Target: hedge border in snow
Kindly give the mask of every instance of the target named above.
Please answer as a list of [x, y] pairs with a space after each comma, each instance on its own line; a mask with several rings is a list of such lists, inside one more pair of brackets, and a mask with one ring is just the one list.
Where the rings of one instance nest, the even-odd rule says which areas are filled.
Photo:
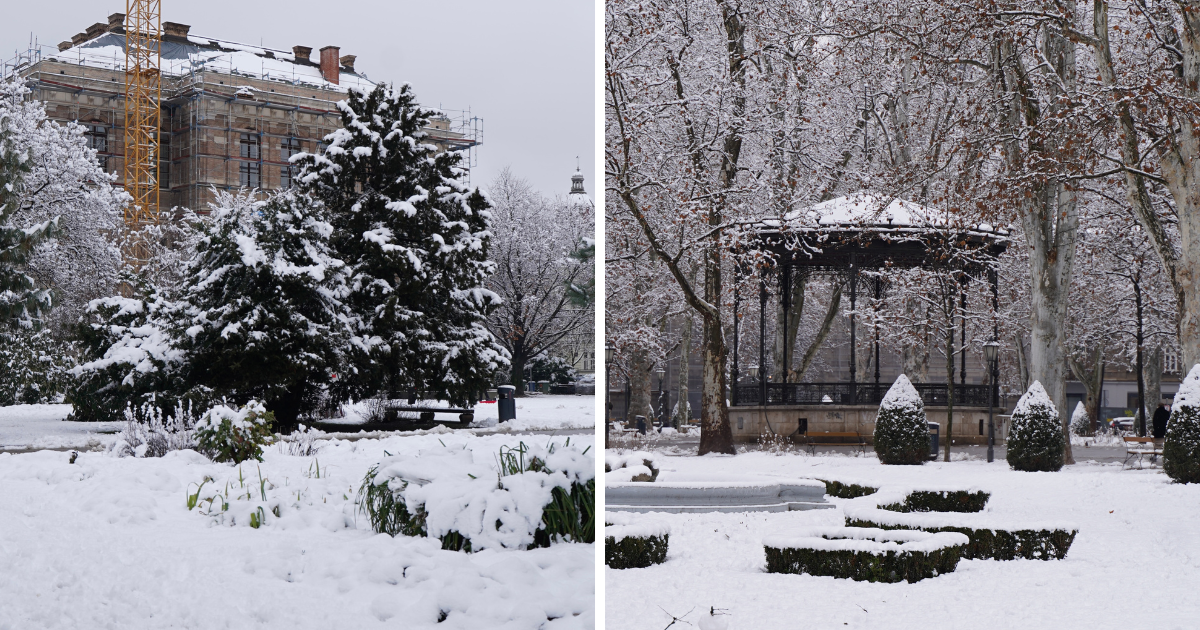
[[962, 534], [846, 527], [842, 528], [817, 528], [799, 531], [794, 534], [770, 536], [763, 540], [768, 572], [817, 575], [873, 582], [893, 583], [903, 581], [913, 582], [954, 571], [968, 539]]
[[842, 482], [834, 480], [819, 479], [826, 485], [826, 494], [833, 497], [845, 499], [852, 499], [870, 495], [878, 492], [879, 488], [859, 484]]
[[634, 524], [616, 524], [606, 523], [605, 532], [605, 564], [614, 569], [644, 568], [665, 562], [669, 544], [669, 529], [665, 524], [649, 522]]
[[981, 512], [990, 498], [990, 494], [981, 490], [914, 490], [908, 493], [904, 501], [878, 506], [882, 509], [897, 512], [941, 512], [974, 513]]

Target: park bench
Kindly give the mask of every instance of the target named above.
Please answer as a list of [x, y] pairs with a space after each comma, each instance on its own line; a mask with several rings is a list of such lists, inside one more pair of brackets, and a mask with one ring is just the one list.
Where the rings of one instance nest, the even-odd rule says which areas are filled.
[[1151, 437], [1122, 436], [1126, 449], [1126, 457], [1123, 463], [1123, 470], [1135, 457], [1141, 469], [1143, 457], [1150, 456], [1152, 465], [1162, 454], [1162, 448], [1157, 445], [1155, 438]]
[[[847, 446], [858, 447], [861, 451], [865, 452], [865, 439], [859, 432], [806, 432], [801, 435], [806, 441], [808, 447], [811, 453], [815, 454], [815, 450], [817, 446]], [[830, 442], [817, 442], [816, 439], [831, 439], [836, 441]]]
[[436, 414], [457, 414], [460, 421], [469, 422], [473, 421], [473, 410], [469, 409], [412, 406], [404, 405], [394, 405], [390, 404], [386, 407], [388, 414], [389, 420], [397, 420], [396, 412], [414, 412], [419, 414], [419, 418], [421, 422], [430, 422], [434, 420]]

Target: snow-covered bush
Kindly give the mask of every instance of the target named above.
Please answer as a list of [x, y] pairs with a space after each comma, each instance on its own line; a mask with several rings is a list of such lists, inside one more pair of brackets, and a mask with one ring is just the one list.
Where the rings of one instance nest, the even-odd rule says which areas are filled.
[[1170, 478], [1179, 483], [1200, 483], [1200, 364], [1196, 364], [1191, 370], [1180, 386], [1173, 402], [1163, 448], [1163, 469]]
[[196, 420], [190, 405], [177, 403], [173, 414], [166, 415], [159, 406], [152, 401], [144, 404], [138, 408], [128, 407], [125, 412], [125, 426], [110, 451], [118, 456], [151, 457], [162, 457], [171, 451], [193, 449], [197, 446], [194, 431]]
[[896, 464], [919, 465], [928, 460], [930, 452], [929, 431], [922, 399], [907, 377], [901, 373], [881, 401], [874, 428], [874, 448], [882, 464]]
[[[73, 405], [71, 421], [119, 421], [127, 408], [139, 409], [146, 404], [171, 408], [183, 397], [184, 387], [181, 371], [184, 357], [171, 338], [169, 314], [174, 305], [159, 294], [139, 298], [111, 297], [94, 300], [88, 305], [87, 316], [75, 329], [81, 353], [81, 364], [72, 369], [73, 380], [68, 392]], [[193, 396], [191, 403], [205, 409], [203, 397]]]
[[1007, 451], [1006, 458], [1012, 469], [1024, 471], [1059, 471], [1065, 463], [1065, 440], [1057, 411], [1041, 383], [1035, 380], [1018, 402], [1011, 416], [1011, 426], [1006, 445]]
[[835, 480], [830, 480], [820, 479], [826, 486], [826, 494], [833, 497], [847, 499], [851, 499], [870, 495], [878, 492], [879, 488], [862, 484], [843, 482]]
[[880, 505], [880, 509], [898, 512], [944, 512], [977, 513], [982, 511], [990, 498], [990, 493], [980, 490], [914, 490], [908, 493], [904, 501]]
[[260, 402], [252, 400], [239, 410], [220, 404], [214, 406], [207, 411], [196, 425], [195, 435], [197, 450], [217, 462], [230, 462], [237, 464], [252, 458], [262, 462], [262, 447], [270, 438], [275, 421], [274, 414], [266, 410]]
[[969, 539], [963, 534], [850, 527], [818, 528], [764, 538], [767, 572], [805, 574], [866, 581], [891, 583], [903, 581], [914, 582], [954, 571]]
[[635, 520], [624, 515], [611, 514], [606, 516], [605, 536], [605, 564], [612, 569], [642, 568], [665, 562], [669, 547], [669, 527], [664, 523], [646, 520], [641, 514]]
[[1072, 414], [1070, 426], [1072, 434], [1080, 436], [1085, 436], [1090, 434], [1091, 430], [1091, 419], [1088, 415], [1083, 402], [1078, 402]]
[[606, 452], [605, 461], [606, 482], [652, 482], [656, 480], [659, 474], [659, 467], [652, 454], [644, 451], [632, 451], [625, 453]]
[[0, 327], [0, 405], [51, 403], [58, 402], [67, 389], [71, 381], [69, 370], [74, 367], [74, 349], [70, 341], [58, 338], [48, 329], [36, 330], [19, 327]]
[[392, 457], [371, 468], [364, 479], [357, 501], [377, 532], [439, 538], [446, 549], [477, 551], [484, 549], [519, 549], [548, 546], [552, 542], [595, 542], [595, 491], [594, 458], [568, 442], [563, 444], [552, 443], [544, 447], [502, 447], [499, 453], [478, 453], [468, 448], [446, 448], [425, 452], [418, 458]]

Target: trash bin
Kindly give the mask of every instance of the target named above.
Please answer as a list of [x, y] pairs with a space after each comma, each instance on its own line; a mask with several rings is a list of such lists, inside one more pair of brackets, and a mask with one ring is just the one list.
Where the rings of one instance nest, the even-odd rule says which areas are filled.
[[515, 408], [515, 387], [510, 385], [502, 385], [497, 388], [497, 402], [499, 422], [516, 419]]
[[644, 435], [646, 434], [647, 428], [646, 420], [645, 416], [637, 415], [635, 418], [636, 426], [639, 434]]
[[939, 453], [939, 444], [940, 424], [933, 422], [928, 422], [927, 424], [929, 432], [930, 448], [930, 460], [936, 460]]

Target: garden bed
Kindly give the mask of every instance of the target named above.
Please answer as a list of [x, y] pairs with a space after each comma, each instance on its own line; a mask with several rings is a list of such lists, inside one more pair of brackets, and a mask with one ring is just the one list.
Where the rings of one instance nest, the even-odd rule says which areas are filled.
[[1019, 558], [1048, 560], [1065, 558], [1078, 531], [1073, 524], [1062, 522], [1015, 521], [989, 513], [971, 514], [942, 512], [906, 513], [865, 506], [844, 506], [846, 525], [850, 527], [864, 527], [891, 530], [915, 530], [932, 533], [950, 532], [964, 534], [970, 540], [961, 552], [964, 559], [983, 559], [1010, 560]]
[[786, 535], [769, 536], [763, 540], [768, 572], [817, 575], [865, 581], [893, 583], [902, 581], [913, 582], [954, 571], [968, 539], [963, 534], [848, 527], [844, 528], [817, 528]]
[[669, 544], [669, 528], [663, 523], [649, 522], [614, 524], [606, 522], [605, 533], [605, 564], [614, 569], [644, 568], [665, 562]]

